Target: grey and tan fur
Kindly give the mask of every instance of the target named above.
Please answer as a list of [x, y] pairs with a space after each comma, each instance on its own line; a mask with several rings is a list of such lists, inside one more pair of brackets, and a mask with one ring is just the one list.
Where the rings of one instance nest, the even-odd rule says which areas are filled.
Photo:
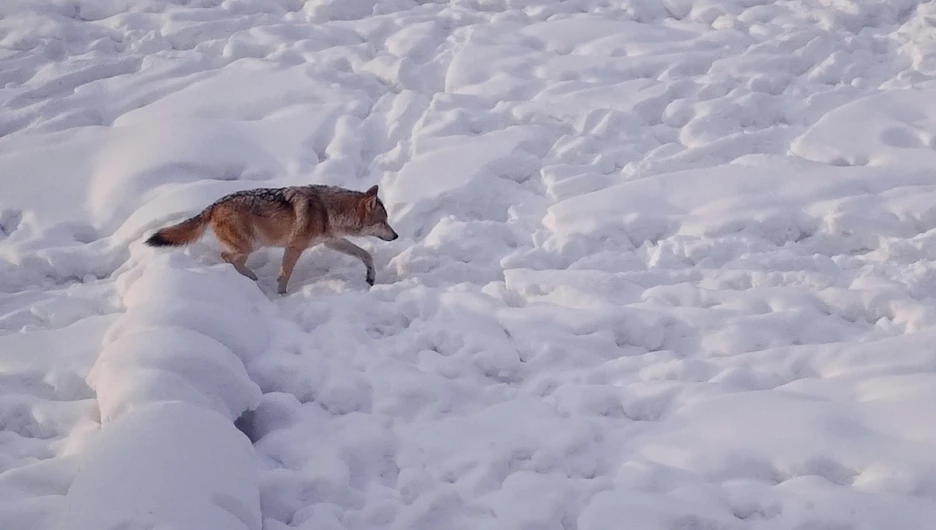
[[157, 231], [145, 241], [147, 245], [155, 247], [187, 245], [199, 239], [208, 227], [212, 228], [223, 248], [221, 257], [243, 275], [256, 281], [258, 277], [244, 265], [249, 255], [260, 246], [281, 247], [285, 249], [278, 279], [278, 293], [285, 294], [287, 284], [298, 259], [305, 249], [319, 244], [359, 259], [366, 266], [366, 282], [373, 286], [375, 279], [373, 258], [367, 251], [345, 239], [346, 236], [374, 236], [386, 241], [396, 240], [398, 236], [388, 223], [386, 209], [377, 195], [378, 186], [373, 186], [364, 193], [332, 186], [309, 185], [280, 188], [261, 188], [236, 192], [222, 197], [194, 217]]

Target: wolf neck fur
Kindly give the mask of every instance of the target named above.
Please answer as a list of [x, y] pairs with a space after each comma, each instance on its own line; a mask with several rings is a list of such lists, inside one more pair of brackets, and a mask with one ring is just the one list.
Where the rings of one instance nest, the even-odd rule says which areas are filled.
[[[339, 199], [335, 198], [328, 202], [329, 206], [326, 209], [328, 226], [330, 230], [338, 234], [353, 234], [361, 230], [362, 226], [362, 216], [356, 212], [363, 207], [358, 198], [350, 197], [343, 197]], [[338, 204], [340, 203], [351, 203], [349, 204]], [[360, 204], [353, 204], [356, 202]]]

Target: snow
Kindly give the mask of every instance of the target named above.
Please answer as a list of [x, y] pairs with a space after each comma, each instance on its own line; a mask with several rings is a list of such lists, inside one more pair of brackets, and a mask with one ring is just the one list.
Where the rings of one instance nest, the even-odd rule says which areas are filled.
[[[241, 530], [328, 529], [643, 529], [928, 529], [936, 515], [935, 392], [936, 209], [933, 2], [729, 0], [455, 0], [447, 3], [400, 0], [8, 0], [0, 4], [0, 530], [218, 528]], [[148, 249], [143, 237], [237, 189], [322, 183], [363, 190], [377, 183], [399, 240], [356, 240], [374, 255], [378, 282], [368, 289], [358, 261], [321, 247], [303, 253], [285, 296], [274, 294], [281, 250], [258, 250], [247, 263], [261, 279], [252, 283], [221, 260], [213, 235], [185, 249]]]

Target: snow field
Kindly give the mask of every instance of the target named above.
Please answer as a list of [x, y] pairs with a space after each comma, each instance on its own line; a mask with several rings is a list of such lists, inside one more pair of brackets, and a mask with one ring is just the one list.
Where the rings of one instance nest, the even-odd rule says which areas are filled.
[[[927, 528], [934, 515], [933, 384], [932, 234], [936, 224], [932, 170], [930, 4], [916, 2], [508, 1], [216, 1], [12, 2], [1, 7], [0, 240], [1, 419], [0, 490], [10, 494], [0, 513], [16, 527], [127, 528], [464, 528], [825, 529]], [[272, 295], [280, 252], [260, 250], [247, 263], [261, 276], [257, 287], [220, 262], [211, 237], [181, 252], [143, 249], [139, 241], [150, 230], [194, 212], [230, 190], [312, 182], [363, 189], [377, 182], [401, 240], [360, 242], [377, 261], [377, 286], [366, 290], [360, 263], [320, 248], [305, 253], [283, 298]]]

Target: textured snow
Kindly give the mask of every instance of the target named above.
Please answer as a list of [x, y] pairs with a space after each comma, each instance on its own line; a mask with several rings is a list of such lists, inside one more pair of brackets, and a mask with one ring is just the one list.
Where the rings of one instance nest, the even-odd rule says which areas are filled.
[[[0, 530], [364, 529], [729, 530], [929, 529], [936, 515], [936, 305], [936, 46], [931, 38], [936, 5], [916, 0], [563, 0], [190, 0], [6, 0], [0, 3]], [[305, 252], [284, 296], [274, 294], [280, 250], [259, 250], [247, 263], [261, 278], [252, 283], [220, 260], [213, 236], [185, 249], [147, 249], [141, 241], [152, 230], [196, 212], [223, 194], [242, 189], [309, 183], [379, 189], [400, 239], [357, 241], [375, 255], [378, 283], [368, 289], [358, 261], [323, 248]]]

